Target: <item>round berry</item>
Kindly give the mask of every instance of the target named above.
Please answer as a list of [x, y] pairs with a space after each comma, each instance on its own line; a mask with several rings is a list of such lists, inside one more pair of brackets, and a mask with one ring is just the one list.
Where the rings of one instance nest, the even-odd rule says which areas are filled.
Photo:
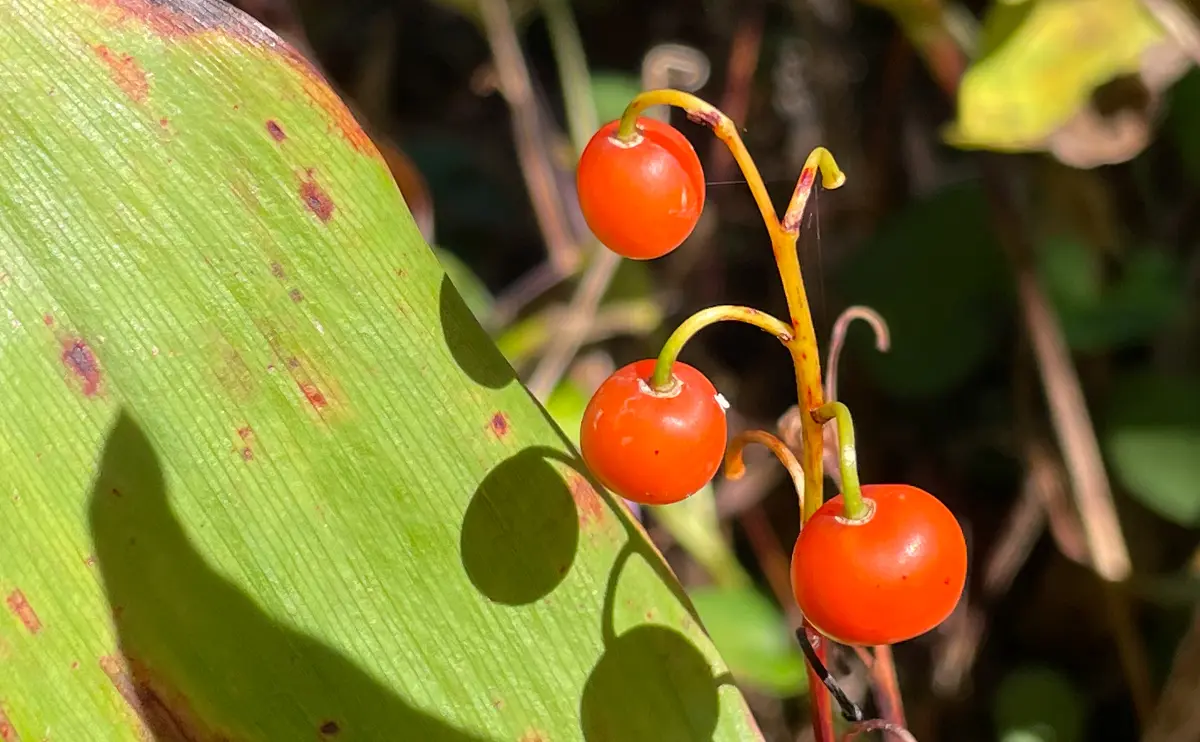
[[803, 526], [793, 552], [792, 581], [794, 595], [803, 614], [822, 634], [847, 645], [891, 644], [914, 638], [936, 627], [952, 613], [963, 592], [967, 571], [967, 553], [963, 531], [954, 516], [934, 495], [906, 484], [866, 485], [861, 488], [869, 514], [857, 522], [844, 518], [842, 495], [831, 499]]
[[677, 502], [695, 493], [711, 480], [719, 468], [726, 447], [727, 427], [724, 400], [701, 371], [678, 361], [673, 364], [673, 385], [667, 392], [656, 392], [649, 381], [657, 361], [649, 358], [620, 368], [602, 383], [586, 407], [581, 428], [580, 449], [586, 464], [603, 485], [622, 497], [645, 505], [662, 505]]
[[706, 192], [703, 172], [698, 156], [689, 141], [676, 128], [654, 119], [639, 118], [635, 136], [628, 144], [617, 139], [618, 121], [609, 122], [592, 137], [581, 156], [577, 170], [577, 191], [582, 213], [590, 229], [602, 244], [626, 258], [644, 260], [661, 257], [678, 247], [693, 231], [702, 212]]

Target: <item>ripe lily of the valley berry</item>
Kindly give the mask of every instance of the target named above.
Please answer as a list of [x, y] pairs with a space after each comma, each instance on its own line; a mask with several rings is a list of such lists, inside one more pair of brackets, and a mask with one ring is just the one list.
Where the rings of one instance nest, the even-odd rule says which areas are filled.
[[[782, 220], [771, 204], [761, 177], [731, 120], [710, 104], [678, 90], [655, 90], [636, 96], [619, 119], [598, 130], [582, 154], [577, 173], [578, 194], [585, 219], [600, 242], [621, 256], [642, 260], [660, 257], [677, 248], [693, 230], [704, 206], [704, 172], [690, 143], [671, 125], [638, 116], [650, 106], [666, 104], [684, 109], [692, 120], [706, 123], [729, 148], [747, 180], [769, 232], [790, 315], [789, 323], [744, 305], [709, 307], [689, 317], [670, 335], [657, 359], [645, 359], [620, 368], [599, 387], [585, 411], [580, 438], [581, 456], [600, 482], [620, 496], [645, 505], [665, 505], [685, 499], [710, 481], [725, 458], [727, 478], [737, 478], [744, 470], [741, 450], [751, 441], [769, 447], [791, 473], [802, 505], [802, 527], [793, 551], [792, 588], [808, 629], [847, 645], [885, 645], [912, 639], [936, 627], [950, 615], [961, 598], [967, 575], [967, 551], [961, 527], [947, 508], [929, 492], [904, 484], [859, 486], [852, 420], [845, 404], [824, 399], [818, 351], [796, 248], [802, 216], [819, 171], [826, 188], [837, 188], [845, 179], [827, 151], [818, 147], [809, 158]], [[677, 359], [687, 341], [701, 329], [719, 321], [741, 321], [774, 335], [790, 353], [795, 367], [800, 408], [802, 464], [785, 443], [766, 431], [746, 431], [728, 442], [724, 400], [704, 374]], [[836, 420], [842, 494], [821, 504], [823, 426]], [[811, 682], [829, 684], [822, 645], [807, 647]], [[827, 712], [824, 730], [818, 739], [833, 738]], [[845, 694], [834, 692], [849, 719]], [[817, 717], [822, 706], [813, 700]]]

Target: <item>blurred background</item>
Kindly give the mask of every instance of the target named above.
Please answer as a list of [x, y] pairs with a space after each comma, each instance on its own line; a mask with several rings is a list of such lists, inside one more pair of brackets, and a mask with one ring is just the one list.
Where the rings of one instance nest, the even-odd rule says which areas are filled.
[[[973, 575], [959, 611], [936, 632], [893, 648], [907, 724], [918, 739], [1038, 742], [1200, 740], [1200, 372], [1200, 23], [1180, 0], [377, 0], [237, 0], [237, 4], [295, 44], [327, 73], [384, 151], [415, 218], [480, 321], [567, 433], [574, 437], [589, 394], [614, 367], [654, 354], [680, 319], [713, 303], [743, 303], [786, 315], [765, 229], [739, 169], [709, 131], [661, 109], [692, 140], [705, 165], [709, 197], [700, 226], [680, 250], [655, 263], [617, 262], [600, 249], [581, 220], [574, 191], [573, 165], [586, 139], [642, 89], [669, 86], [694, 91], [733, 117], [781, 208], [811, 147], [828, 146], [849, 177], [846, 186], [811, 200], [800, 253], [823, 349], [838, 315], [852, 304], [874, 307], [891, 326], [891, 349], [877, 353], [867, 324], [852, 326], [840, 367], [839, 397], [854, 410], [863, 482], [909, 482], [934, 492], [956, 513], [968, 535]], [[680, 504], [639, 514], [687, 588], [770, 740], [806, 739], [808, 700], [786, 569], [799, 528], [797, 500], [781, 467], [749, 454], [750, 473]], [[722, 325], [691, 341], [683, 358], [705, 370], [732, 403], [731, 429], [774, 428], [795, 400], [794, 372], [776, 341], [748, 327]], [[831, 668], [853, 698], [873, 705], [867, 659], [848, 650], [832, 655]]]

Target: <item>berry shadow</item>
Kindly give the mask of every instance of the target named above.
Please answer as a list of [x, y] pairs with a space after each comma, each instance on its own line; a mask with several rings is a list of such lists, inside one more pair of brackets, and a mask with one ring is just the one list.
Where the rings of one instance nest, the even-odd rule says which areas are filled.
[[446, 344], [457, 365], [475, 382], [487, 388], [500, 389], [517, 380], [515, 371], [496, 347], [494, 342], [471, 312], [460, 293], [447, 275], [443, 275], [439, 290], [439, 309], [440, 323]]
[[460, 551], [465, 571], [476, 588], [491, 601], [507, 605], [528, 604], [549, 594], [566, 576], [574, 560], [579, 540], [579, 517], [564, 468], [582, 466], [560, 451], [547, 447], [529, 447], [496, 465], [478, 486], [466, 510], [461, 528]]
[[[416, 709], [342, 655], [316, 639], [273, 621], [248, 595], [212, 568], [191, 543], [171, 508], [163, 472], [153, 445], [132, 418], [122, 412], [108, 436], [90, 497], [89, 520], [97, 561], [119, 641], [119, 653], [96, 659], [126, 703], [141, 720], [150, 738], [159, 742], [200, 739], [250, 739], [295, 740], [403, 738], [447, 742], [487, 742]], [[354, 635], [353, 617], [344, 615], [344, 634]]]

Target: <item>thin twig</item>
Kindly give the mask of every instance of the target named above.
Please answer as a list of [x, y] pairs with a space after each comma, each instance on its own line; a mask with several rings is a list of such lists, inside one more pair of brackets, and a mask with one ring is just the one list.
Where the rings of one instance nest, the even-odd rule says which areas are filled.
[[[720, 108], [735, 121], [746, 121], [754, 73], [759, 63], [764, 21], [764, 9], [758, 6], [740, 21], [733, 37], [727, 67], [725, 88], [721, 99]], [[709, 158], [710, 180], [721, 182], [729, 180], [736, 164], [720, 141], [712, 142]]]
[[479, 7], [498, 78], [499, 88], [510, 108], [516, 148], [534, 210], [550, 261], [560, 273], [571, 273], [579, 260], [579, 249], [572, 237], [564, 206], [557, 188], [552, 162], [544, 144], [543, 123], [539, 114], [528, 68], [506, 0], [480, 0]]

